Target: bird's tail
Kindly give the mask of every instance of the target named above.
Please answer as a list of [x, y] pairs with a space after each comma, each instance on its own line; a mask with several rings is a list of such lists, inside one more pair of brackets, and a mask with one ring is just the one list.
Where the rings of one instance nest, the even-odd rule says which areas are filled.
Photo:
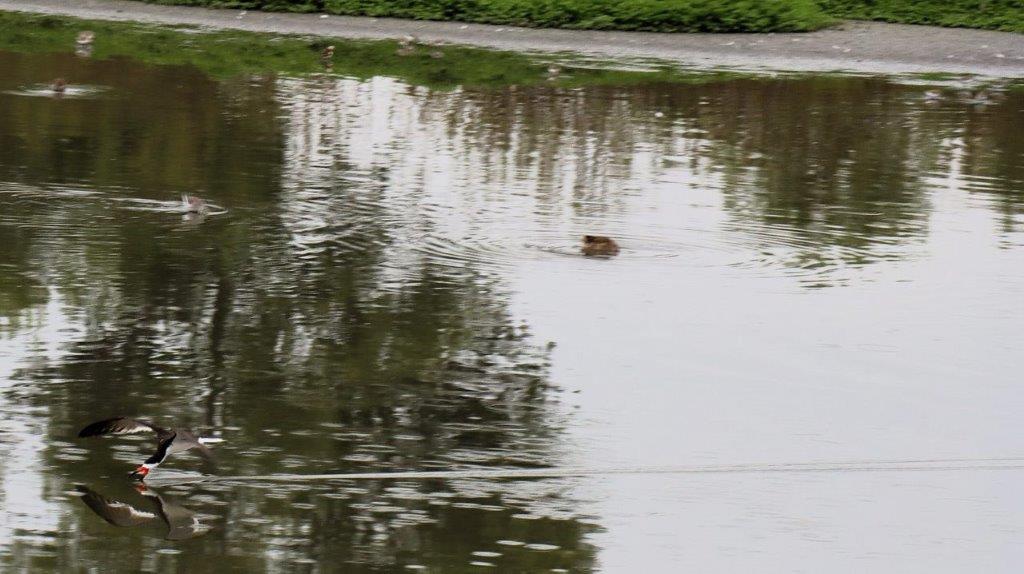
[[202, 437], [198, 438], [198, 443], [205, 445], [210, 444], [214, 444], [224, 442], [224, 438], [208, 437]]

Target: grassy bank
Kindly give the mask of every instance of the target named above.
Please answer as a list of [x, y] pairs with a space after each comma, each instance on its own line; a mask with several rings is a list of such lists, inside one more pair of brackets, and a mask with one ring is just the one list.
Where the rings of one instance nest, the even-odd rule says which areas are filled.
[[822, 8], [831, 15], [844, 18], [876, 20], [900, 23], [989, 29], [1018, 32], [1024, 32], [1024, 1], [1020, 0], [818, 0]]
[[[584, 68], [574, 68], [569, 62], [559, 62], [566, 68], [553, 79], [547, 71], [550, 63], [519, 53], [449, 46], [441, 47], [418, 46], [410, 53], [400, 53], [395, 41], [361, 41], [326, 38], [311, 38], [233, 31], [213, 32], [133, 24], [0, 12], [0, 50], [28, 53], [73, 53], [77, 33], [85, 28], [94, 31], [97, 39], [92, 57], [98, 59], [127, 57], [150, 64], [192, 66], [213, 77], [228, 78], [250, 74], [281, 73], [290, 75], [331, 74], [360, 78], [387, 76], [398, 78], [409, 84], [445, 89], [458, 86], [483, 87], [546, 85], [565, 87], [661, 82], [690, 84], [708, 82], [739, 75], [735, 73], [689, 73], [668, 67], [647, 71], [629, 71], [596, 67], [592, 61]], [[337, 46], [328, 68], [321, 56], [321, 50], [329, 44]]]
[[358, 15], [429, 20], [445, 20], [551, 28], [657, 31], [664, 32], [737, 32], [804, 31], [817, 29], [831, 22], [814, 0], [617, 0], [613, 2], [606, 0], [144, 0], [159, 4], [196, 5], [281, 11], [307, 12], [320, 11], [341, 15]]
[[1024, 32], [1024, 1], [1020, 0], [617, 0], [613, 2], [605, 0], [142, 0], [158, 4], [240, 8], [273, 11], [309, 12], [432, 20], [449, 20], [537, 27], [674, 32], [744, 32], [807, 31], [823, 27], [837, 18], [846, 18]]

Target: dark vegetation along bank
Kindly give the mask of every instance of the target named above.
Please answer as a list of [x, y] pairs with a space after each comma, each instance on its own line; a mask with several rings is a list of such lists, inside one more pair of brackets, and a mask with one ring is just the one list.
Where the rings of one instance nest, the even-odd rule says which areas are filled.
[[1024, 32], [1024, 0], [819, 0], [819, 4], [831, 15], [844, 18], [887, 21], [898, 23], [935, 25], [939, 26], [977, 28], [1019, 32]]
[[430, 20], [446, 20], [539, 27], [632, 30], [673, 32], [693, 31], [716, 32], [743, 31], [804, 31], [818, 29], [831, 21], [812, 0], [481, 0], [146, 0], [161, 4], [197, 5], [282, 11], [321, 12], [343, 15], [359, 15]]
[[1024, 32], [1024, 0], [606, 0], [143, 0], [151, 3], [300, 12], [323, 12], [341, 15], [358, 15], [433, 20], [446, 20], [539, 27], [657, 31], [666, 32], [740, 32], [807, 31], [820, 28], [843, 18], [882, 20], [891, 22], [979, 28]]
[[[668, 67], [641, 71], [598, 67], [591, 62], [585, 67], [573, 67], [571, 61], [560, 63], [559, 72], [553, 76], [549, 69], [553, 62], [518, 53], [450, 46], [417, 46], [406, 54], [395, 41], [368, 41], [271, 35], [236, 31], [210, 31], [199, 33], [193, 28], [174, 29], [140, 24], [83, 20], [0, 11], [0, 50], [25, 53], [66, 53], [74, 47], [77, 34], [84, 29], [92, 30], [98, 39], [92, 57], [96, 59], [127, 57], [151, 64], [192, 66], [213, 77], [228, 78], [271, 72], [299, 75], [328, 73], [360, 78], [384, 75], [401, 79], [410, 84], [428, 86], [435, 89], [516, 85], [546, 85], [562, 87], [605, 85], [621, 86], [637, 83], [704, 83], [741, 75], [735, 72], [689, 73]], [[327, 45], [337, 46], [328, 63], [321, 55]], [[66, 80], [76, 82], [74, 75], [69, 71]], [[41, 76], [40, 81], [51, 79]]]

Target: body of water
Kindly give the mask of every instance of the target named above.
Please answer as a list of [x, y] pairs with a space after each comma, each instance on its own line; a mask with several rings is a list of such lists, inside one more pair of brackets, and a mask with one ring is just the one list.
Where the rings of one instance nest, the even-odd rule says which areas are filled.
[[[189, 65], [153, 65], [127, 58], [78, 58], [70, 51], [53, 53], [0, 52], [0, 561], [6, 571], [173, 572], [681, 572], [915, 572], [1014, 571], [1024, 559], [1023, 463], [1021, 364], [1024, 350], [1024, 91], [941, 86], [937, 96], [912, 83], [872, 77], [710, 77], [703, 81], [635, 80], [573, 86], [571, 69], [546, 83], [473, 87], [424, 85], [390, 75], [247, 73], [216, 77]], [[173, 457], [151, 476], [188, 472], [238, 476], [427, 470], [739, 466], [736, 472], [575, 476], [516, 480], [484, 478], [295, 481], [247, 480], [137, 487], [125, 477], [154, 448], [151, 436], [77, 439], [81, 426], [121, 414], [220, 436], [215, 464], [185, 453]], [[615, 257], [583, 257], [583, 234], [611, 235], [622, 249]], [[181, 215], [180, 194], [199, 195], [218, 209], [205, 217]], [[66, 76], [74, 89], [55, 98], [45, 85]], [[815, 472], [769, 472], [782, 462], [810, 465]], [[846, 461], [888, 470], [852, 472]]]

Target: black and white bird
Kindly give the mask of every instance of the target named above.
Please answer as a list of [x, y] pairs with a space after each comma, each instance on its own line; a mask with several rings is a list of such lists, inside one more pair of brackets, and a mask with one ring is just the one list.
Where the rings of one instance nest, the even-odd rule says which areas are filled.
[[201, 523], [193, 511], [164, 498], [141, 483], [137, 488], [138, 492], [144, 496], [153, 504], [155, 512], [143, 510], [125, 502], [109, 498], [83, 485], [76, 486], [87, 506], [108, 523], [118, 527], [134, 527], [163, 522], [167, 527], [166, 540], [183, 540], [199, 536], [207, 532], [209, 527]]
[[78, 437], [88, 437], [115, 434], [130, 434], [144, 432], [153, 432], [157, 435], [158, 445], [156, 452], [131, 473], [131, 477], [140, 480], [144, 480], [148, 473], [162, 463], [169, 455], [193, 449], [197, 449], [204, 456], [209, 457], [213, 455], [205, 445], [224, 441], [223, 439], [210, 437], [199, 437], [190, 430], [178, 428], [165, 428], [154, 425], [146, 421], [123, 417], [117, 417], [89, 424], [79, 432]]

